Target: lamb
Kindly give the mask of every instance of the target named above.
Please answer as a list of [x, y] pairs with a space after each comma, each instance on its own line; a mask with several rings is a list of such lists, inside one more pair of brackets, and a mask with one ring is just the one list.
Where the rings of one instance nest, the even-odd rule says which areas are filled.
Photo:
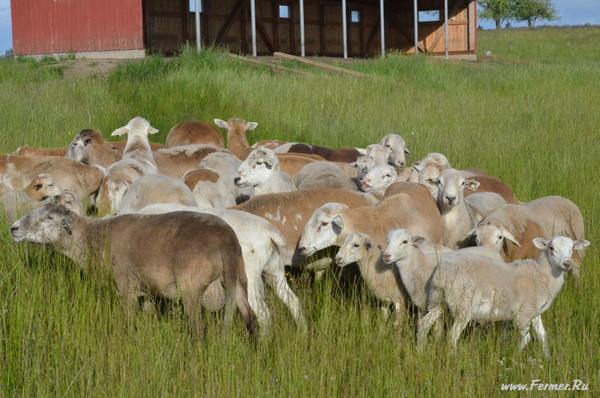
[[282, 192], [291, 192], [296, 190], [296, 186], [292, 182], [290, 177], [280, 171], [279, 162], [278, 158], [272, 150], [265, 148], [257, 148], [251, 152], [239, 167], [238, 171], [234, 180], [235, 185], [239, 187], [245, 187], [249, 186], [254, 188], [254, 194], [259, 195]]
[[251, 149], [246, 136], [247, 131], [254, 131], [258, 126], [258, 122], [246, 122], [245, 120], [237, 118], [231, 118], [227, 121], [219, 119], [214, 119], [214, 123], [219, 127], [227, 130], [227, 137], [228, 149], [241, 160], [247, 159], [246, 158], [251, 151]]
[[401, 193], [384, 200], [374, 207], [366, 206], [351, 208], [341, 203], [326, 203], [315, 211], [306, 224], [299, 243], [299, 252], [304, 256], [309, 256], [320, 250], [332, 246], [340, 246], [349, 234], [356, 232], [368, 234], [376, 245], [385, 246], [388, 231], [399, 228], [404, 228], [426, 238], [430, 242], [439, 244], [442, 240], [442, 219], [434, 204], [416, 201], [407, 194]]
[[117, 212], [118, 215], [137, 213], [142, 209], [153, 204], [174, 204], [186, 206], [195, 206], [196, 202], [191, 190], [186, 185], [183, 181], [166, 176], [155, 174], [148, 174], [142, 176], [130, 185], [123, 197]]
[[[51, 246], [72, 259], [85, 271], [97, 264], [111, 263], [117, 289], [124, 300], [129, 313], [138, 308], [140, 296], [153, 295], [173, 300], [180, 296], [194, 337], [202, 338], [204, 334], [204, 324], [201, 314], [201, 298], [208, 286], [222, 277], [224, 284], [226, 303], [224, 328], [229, 329], [233, 317], [234, 303], [238, 307], [247, 329], [253, 335], [257, 332], [256, 317], [248, 302], [245, 271], [241, 248], [231, 227], [218, 217], [212, 215], [187, 212], [178, 212], [165, 215], [127, 215], [95, 220], [80, 217], [61, 205], [49, 204], [26, 215], [11, 226], [11, 235], [15, 242], [31, 242]], [[147, 239], [156, 235], [161, 239]]]
[[399, 134], [391, 133], [383, 137], [380, 143], [384, 148], [388, 150], [387, 163], [401, 170], [405, 167], [407, 163], [406, 158], [410, 156], [410, 152], [407, 148], [406, 142], [404, 140]]
[[[508, 262], [523, 259], [536, 259], [539, 253], [532, 242], [533, 238], [539, 236], [548, 239], [557, 234], [563, 235], [575, 240], [585, 240], [585, 233], [583, 217], [577, 206], [569, 200], [558, 196], [552, 196], [538, 199], [521, 205], [507, 205], [496, 210], [483, 219], [471, 233], [475, 237], [477, 244], [493, 248], [502, 254], [503, 258]], [[580, 268], [584, 253], [576, 251], [573, 260], [573, 277], [578, 278], [580, 274]]]
[[498, 260], [475, 255], [459, 256], [445, 255], [431, 278], [431, 289], [428, 296], [428, 313], [418, 322], [418, 346], [423, 347], [430, 328], [441, 316], [444, 304], [449, 308], [454, 321], [449, 338], [450, 345], [455, 348], [461, 333], [471, 320], [479, 322], [492, 321], [513, 321], [522, 336], [518, 349], [523, 350], [530, 340], [530, 327], [533, 326], [536, 336], [542, 343], [544, 354], [548, 357], [550, 352], [541, 316], [549, 308], [564, 284], [565, 276], [573, 267], [573, 250], [582, 250], [589, 246], [589, 242], [584, 240], [575, 241], [565, 236], [556, 236], [549, 240], [538, 237], [532, 241], [541, 252], [536, 260], [520, 260], [508, 264]]
[[57, 185], [52, 176], [48, 174], [40, 174], [32, 180], [30, 184], [24, 189], [25, 193], [34, 201], [43, 201], [51, 196], [59, 195], [62, 191]]
[[385, 194], [386, 190], [394, 183], [398, 181], [398, 175], [394, 167], [387, 165], [378, 165], [373, 167], [361, 177], [360, 182], [360, 186], [363, 191], [374, 195], [379, 198], [382, 198]]
[[105, 140], [101, 133], [90, 129], [84, 129], [77, 134], [71, 142], [68, 147], [66, 155], [67, 157], [82, 163], [90, 165], [97, 165], [106, 168], [120, 160], [122, 158], [123, 148], [116, 145], [118, 143], [112, 143]]
[[475, 225], [475, 216], [466, 203], [464, 199], [463, 192], [465, 188], [476, 191], [479, 183], [472, 179], [466, 179], [458, 170], [450, 168], [444, 170], [436, 180], [438, 188], [438, 199], [437, 197], [438, 208], [442, 216], [443, 226], [444, 246], [454, 249], [464, 246], [468, 233]]
[[369, 289], [378, 299], [393, 303], [395, 317], [394, 326], [398, 327], [401, 322], [408, 303], [406, 291], [402, 283], [397, 269], [394, 265], [386, 264], [381, 257], [381, 252], [377, 245], [367, 234], [357, 233], [351, 233], [346, 237], [339, 250], [334, 260], [338, 266], [343, 267], [356, 262], [360, 271], [361, 275]]
[[272, 287], [277, 295], [289, 309], [299, 328], [304, 331], [306, 330], [306, 322], [303, 315], [299, 300], [288, 285], [285, 275], [283, 260], [287, 250], [287, 242], [281, 233], [272, 225], [260, 217], [238, 210], [227, 210], [203, 209], [196, 207], [189, 207], [178, 205], [152, 205], [141, 210], [141, 214], [156, 214], [177, 211], [190, 211], [209, 214], [219, 217], [233, 228], [240, 244], [245, 265], [245, 271], [248, 282], [248, 300], [257, 317], [261, 332], [267, 332], [271, 318], [269, 309], [265, 301], [263, 279]]
[[222, 134], [210, 124], [196, 121], [187, 121], [176, 124], [169, 132], [166, 138], [165, 143], [167, 147], [172, 147], [196, 144], [208, 144], [213, 145], [219, 148], [224, 148], [224, 140]]
[[353, 181], [344, 174], [340, 167], [331, 162], [322, 161], [308, 164], [302, 168], [296, 177], [296, 186], [298, 190], [316, 189], [325, 188], [336, 188], [351, 191], [357, 191], [357, 186]]
[[111, 214], [116, 214], [121, 205], [121, 202], [129, 186], [142, 176], [148, 174], [154, 174], [158, 173], [158, 168], [154, 160], [147, 136], [150, 134], [155, 134], [159, 131], [152, 127], [148, 121], [140, 117], [135, 117], [125, 126], [116, 130], [111, 134], [114, 136], [128, 135], [128, 142], [123, 152], [122, 159], [111, 165], [107, 170], [100, 187], [98, 208], [103, 212], [109, 209]]
[[328, 188], [318, 190], [298, 191], [257, 196], [242, 204], [231, 208], [248, 212], [263, 218], [269, 222], [282, 232], [288, 243], [288, 255], [283, 264], [297, 266], [302, 262], [302, 258], [297, 251], [298, 243], [306, 223], [316, 209], [328, 202], [337, 201], [346, 205], [350, 208], [369, 205], [369, 201], [363, 196], [358, 193]]
[[306, 166], [313, 163], [318, 162], [319, 160], [323, 161], [323, 159], [318, 160], [312, 157], [302, 155], [287, 153], [282, 154], [276, 154], [279, 161], [281, 171], [287, 174], [291, 177], [296, 177], [300, 171]]

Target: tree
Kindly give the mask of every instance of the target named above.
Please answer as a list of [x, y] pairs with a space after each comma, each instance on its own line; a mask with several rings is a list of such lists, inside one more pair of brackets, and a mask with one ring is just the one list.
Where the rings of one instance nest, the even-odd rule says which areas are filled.
[[478, 3], [481, 9], [480, 16], [481, 18], [495, 21], [496, 29], [501, 29], [502, 23], [512, 17], [511, 7], [514, 0], [480, 0]]
[[517, 21], [526, 21], [529, 27], [534, 27], [536, 22], [539, 20], [558, 20], [558, 14], [552, 0], [511, 0], [512, 17]]

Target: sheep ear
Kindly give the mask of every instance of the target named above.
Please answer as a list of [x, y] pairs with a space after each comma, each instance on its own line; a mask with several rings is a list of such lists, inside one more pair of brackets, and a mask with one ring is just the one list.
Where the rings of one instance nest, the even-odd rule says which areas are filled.
[[72, 221], [70, 218], [66, 217], [61, 220], [61, 225], [66, 231], [69, 235], [72, 235], [72, 232], [71, 227]]
[[466, 187], [473, 191], [477, 191], [478, 187], [479, 189], [480, 184], [479, 182], [473, 179], [469, 179], [465, 181]]
[[426, 239], [424, 237], [418, 236], [414, 236], [411, 238], [411, 242], [415, 245], [419, 245], [424, 243]]
[[513, 235], [509, 232], [505, 230], [502, 231], [502, 237], [503, 235], [504, 239], [509, 241], [520, 247], [521, 247], [521, 245]]
[[332, 221], [332, 225], [335, 233], [338, 234], [340, 233], [344, 226], [344, 221], [342, 217], [338, 215], [334, 217]]
[[129, 131], [127, 127], [122, 127], [118, 129], [117, 129], [112, 132], [111, 136], [118, 136], [127, 135]]
[[540, 250], [544, 250], [548, 247], [549, 241], [546, 240], [538, 237], [538, 238], [533, 239], [533, 243], [536, 248]]
[[247, 122], [246, 125], [246, 127], [248, 131], [252, 131], [256, 129], [258, 127], [258, 123], [256, 122]]
[[265, 159], [263, 160], [267, 168], [267, 169], [271, 170], [273, 167], [273, 160], [267, 159]]
[[577, 250], [582, 250], [586, 248], [590, 245], [590, 242], [586, 240], [577, 240], [579, 241], [575, 241], [573, 247]]
[[156, 134], [160, 131], [159, 130], [151, 126], [149, 126], [148, 129], [147, 133], [150, 135]]
[[474, 228], [468, 231], [465, 235], [465, 236], [470, 237], [475, 235], [476, 233], [477, 228], [478, 227]]
[[228, 123], [221, 119], [216, 118], [218, 119], [214, 119], [214, 124], [219, 127], [224, 129], [228, 129]]

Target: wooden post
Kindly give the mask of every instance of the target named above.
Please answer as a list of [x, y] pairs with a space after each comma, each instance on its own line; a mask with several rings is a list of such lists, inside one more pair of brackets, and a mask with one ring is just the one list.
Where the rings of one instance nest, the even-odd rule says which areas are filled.
[[385, 58], [385, 23], [384, 4], [384, 0], [380, 0], [380, 18], [381, 46], [381, 56]]
[[257, 56], [257, 52], [256, 23], [256, 6], [255, 1], [257, 0], [251, 0], [251, 24], [252, 46], [252, 54], [255, 58]]
[[419, 24], [418, 17], [418, 7], [417, 0], [413, 0], [414, 14], [414, 40], [415, 54], [419, 54], [419, 49], [418, 44], [419, 46], [418, 27], [418, 22]]
[[348, 52], [347, 31], [347, 17], [346, 0], [342, 0], [342, 23], [343, 45], [343, 53], [344, 59], [348, 59]]

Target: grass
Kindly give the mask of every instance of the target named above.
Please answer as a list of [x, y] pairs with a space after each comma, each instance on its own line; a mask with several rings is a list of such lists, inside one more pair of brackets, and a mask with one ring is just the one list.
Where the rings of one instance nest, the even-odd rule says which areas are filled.
[[313, 76], [279, 74], [242, 64], [213, 49], [199, 55], [189, 50], [173, 61], [154, 57], [121, 66], [107, 77], [64, 77], [59, 63], [4, 60], [0, 62], [0, 152], [12, 152], [18, 145], [63, 146], [82, 128], [98, 128], [107, 135], [137, 114], [146, 117], [162, 132], [152, 139], [163, 140], [170, 127], [183, 119], [209, 120], [237, 116], [260, 122], [250, 139], [280, 138], [332, 146], [366, 146], [390, 131], [400, 131], [417, 159], [432, 151], [444, 152], [457, 167], [478, 167], [506, 181], [523, 201], [557, 193], [578, 203], [586, 219], [587, 237], [593, 243], [584, 263], [581, 287], [569, 282], [544, 318], [554, 356], [546, 362], [536, 341], [522, 354], [515, 351], [518, 335], [499, 326], [473, 327], [462, 338], [457, 352], [449, 352], [443, 344], [433, 344], [421, 355], [414, 350], [414, 321], [407, 321], [396, 334], [364, 293], [342, 294], [333, 274], [312, 288], [305, 278], [293, 281], [312, 328], [308, 336], [298, 335], [288, 312], [271, 293], [268, 298], [275, 322], [269, 338], [255, 347], [249, 344], [239, 320], [235, 332], [225, 341], [218, 336], [219, 316], [210, 316], [208, 340], [200, 346], [189, 339], [180, 305], [172, 304], [163, 316], [141, 314], [128, 323], [107, 272], [82, 273], [69, 260], [38, 247], [11, 245], [6, 222], [0, 231], [0, 396], [371, 396], [490, 396], [499, 394], [501, 383], [528, 383], [533, 379], [564, 384], [577, 377], [590, 384], [591, 391], [600, 389], [600, 294], [600, 245], [596, 238], [600, 230], [600, 180], [598, 176], [600, 109], [600, 64], [598, 60], [598, 28], [547, 29], [480, 32], [480, 52], [492, 51], [495, 60], [473, 63], [451, 62], [393, 55], [383, 60], [360, 61], [350, 66], [371, 76], [365, 79], [337, 76], [310, 69]]

